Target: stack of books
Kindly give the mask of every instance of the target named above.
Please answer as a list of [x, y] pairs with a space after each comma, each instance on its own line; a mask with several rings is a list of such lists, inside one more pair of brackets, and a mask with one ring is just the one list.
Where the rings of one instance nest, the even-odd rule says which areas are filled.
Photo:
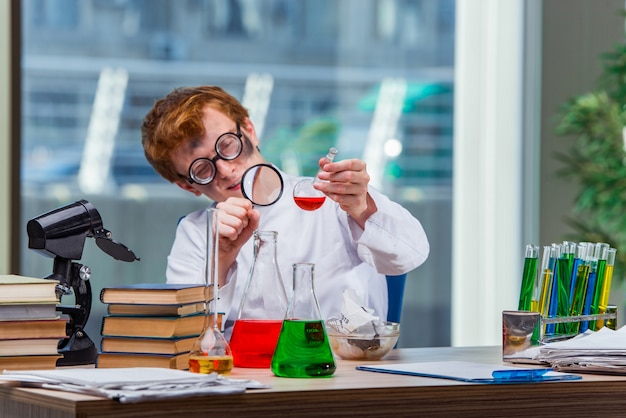
[[144, 283], [117, 287], [102, 288], [100, 299], [107, 307], [107, 314], [102, 318], [101, 338], [101, 349], [95, 366], [102, 368], [117, 367], [160, 367], [174, 369], [188, 369], [189, 354], [195, 342], [204, 329], [206, 320], [205, 303], [212, 300], [212, 287], [203, 285], [151, 283]]
[[52, 369], [56, 367], [57, 360], [61, 357], [58, 353], [58, 345], [60, 340], [66, 337], [66, 320], [60, 317], [56, 310], [58, 301], [55, 290], [58, 281], [15, 275], [0, 275], [0, 370], [19, 370]]

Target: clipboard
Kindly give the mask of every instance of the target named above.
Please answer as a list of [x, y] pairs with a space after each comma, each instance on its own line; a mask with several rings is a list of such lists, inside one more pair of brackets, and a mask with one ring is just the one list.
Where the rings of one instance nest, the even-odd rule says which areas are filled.
[[398, 364], [390, 364], [377, 366], [365, 365], [356, 366], [356, 370], [384, 373], [444, 379], [473, 383], [494, 384], [533, 383], [578, 380], [583, 378], [579, 375], [554, 371], [550, 368], [521, 368], [510, 366], [458, 361], [445, 361], [443, 362], [425, 362]]

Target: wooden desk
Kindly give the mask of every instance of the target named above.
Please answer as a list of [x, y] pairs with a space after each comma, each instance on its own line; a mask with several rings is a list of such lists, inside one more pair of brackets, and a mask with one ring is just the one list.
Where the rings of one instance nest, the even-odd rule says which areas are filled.
[[[332, 378], [290, 379], [274, 377], [269, 369], [234, 369], [231, 377], [236, 378], [251, 378], [272, 385], [272, 389], [250, 390], [244, 394], [187, 398], [131, 404], [124, 404], [96, 397], [39, 389], [18, 388], [0, 384], [0, 417], [8, 418], [44, 417], [48, 418], [91, 417], [114, 417], [118, 418], [141, 417], [160, 418], [285, 416], [290, 415], [301, 417], [399, 417], [416, 416], [439, 417], [443, 416], [486, 417], [521, 417], [549, 415], [553, 417], [594, 416], [626, 416], [626, 376], [584, 375], [580, 381], [503, 385], [471, 384], [447, 380], [356, 371], [354, 366], [368, 362], [339, 361], [337, 371]], [[425, 361], [462, 360], [501, 364], [501, 347], [399, 349], [393, 352], [382, 362], [395, 363]]]

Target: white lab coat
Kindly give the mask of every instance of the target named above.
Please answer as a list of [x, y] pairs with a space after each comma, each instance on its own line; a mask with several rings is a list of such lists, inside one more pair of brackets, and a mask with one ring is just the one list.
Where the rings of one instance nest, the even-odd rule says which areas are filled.
[[[284, 191], [278, 202], [271, 206], [257, 208], [260, 213], [259, 230], [277, 231], [277, 258], [288, 299], [292, 288], [293, 264], [299, 262], [314, 262], [314, 286], [323, 319], [339, 316], [342, 306], [344, 289], [353, 289], [367, 307], [374, 310], [374, 314], [384, 320], [387, 314], [387, 296], [385, 275], [398, 275], [414, 269], [425, 261], [429, 253], [429, 244], [422, 226], [406, 209], [370, 187], [369, 191], [378, 209], [367, 221], [363, 231], [333, 200], [327, 198], [323, 206], [315, 211], [305, 211], [296, 206], [292, 198], [293, 187], [299, 178], [282, 173], [285, 184]], [[166, 276], [168, 283], [204, 283], [206, 244], [206, 210], [192, 212], [180, 221], [168, 260]], [[227, 284], [220, 288], [219, 310], [225, 313], [227, 338], [235, 319], [253, 258], [253, 238], [241, 248], [236, 264], [228, 272]]]

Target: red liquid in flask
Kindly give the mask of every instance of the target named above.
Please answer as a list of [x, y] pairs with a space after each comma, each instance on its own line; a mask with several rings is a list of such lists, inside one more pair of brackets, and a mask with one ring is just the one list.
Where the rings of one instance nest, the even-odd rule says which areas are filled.
[[234, 326], [232, 335], [229, 343], [233, 356], [234, 366], [238, 367], [257, 368], [269, 368], [276, 346], [282, 325], [283, 320], [236, 320]]
[[294, 197], [295, 202], [300, 208], [304, 210], [311, 211], [315, 210], [321, 207], [325, 201], [326, 197], [322, 196], [323, 197]]

